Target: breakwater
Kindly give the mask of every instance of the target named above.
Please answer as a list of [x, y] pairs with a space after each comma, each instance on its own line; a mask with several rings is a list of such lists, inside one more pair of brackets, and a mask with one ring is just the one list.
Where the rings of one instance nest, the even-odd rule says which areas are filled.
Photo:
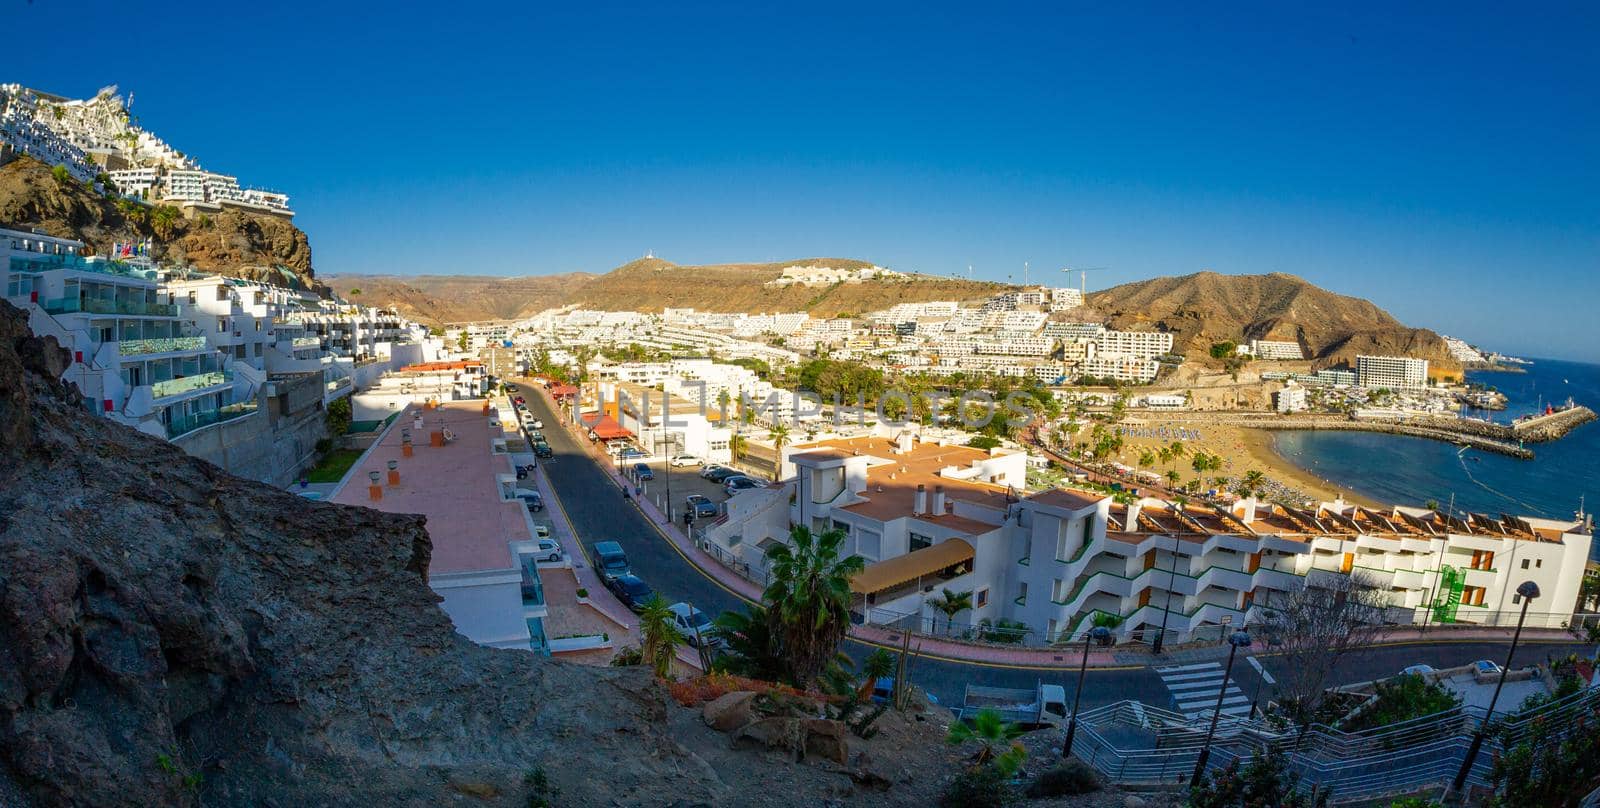
[[1518, 422], [1510, 427], [1515, 438], [1527, 442], [1546, 442], [1558, 439], [1582, 424], [1596, 420], [1596, 414], [1586, 406], [1576, 406], [1547, 415], [1543, 415]]
[[1262, 419], [1239, 419], [1228, 422], [1237, 426], [1267, 430], [1300, 430], [1353, 431], [1412, 436], [1444, 441], [1521, 459], [1534, 459], [1534, 452], [1516, 443], [1466, 430], [1440, 428], [1429, 421], [1409, 422], [1371, 420], [1356, 420], [1333, 417], [1323, 418], [1300, 418], [1276, 420]]

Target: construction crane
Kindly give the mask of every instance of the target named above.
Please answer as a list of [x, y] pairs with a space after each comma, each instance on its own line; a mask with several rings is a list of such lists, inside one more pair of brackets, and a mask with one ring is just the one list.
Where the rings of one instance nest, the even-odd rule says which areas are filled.
[[1101, 266], [1096, 267], [1076, 268], [1063, 268], [1063, 272], [1069, 273], [1075, 271], [1080, 273], [1080, 295], [1084, 296], [1085, 303], [1087, 303], [1086, 292], [1086, 274], [1091, 271], [1100, 271], [1109, 270], [1111, 267]]

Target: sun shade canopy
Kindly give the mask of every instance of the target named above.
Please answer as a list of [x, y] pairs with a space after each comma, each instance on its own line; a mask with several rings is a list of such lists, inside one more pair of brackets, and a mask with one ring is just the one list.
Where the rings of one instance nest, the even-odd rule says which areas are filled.
[[938, 544], [867, 566], [861, 573], [852, 578], [850, 587], [852, 592], [859, 594], [875, 593], [920, 577], [933, 574], [960, 563], [970, 563], [974, 557], [974, 549], [966, 541], [952, 538]]

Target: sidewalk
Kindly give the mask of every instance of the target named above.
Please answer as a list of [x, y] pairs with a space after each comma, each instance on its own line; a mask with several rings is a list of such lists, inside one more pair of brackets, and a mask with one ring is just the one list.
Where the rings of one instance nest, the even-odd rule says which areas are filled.
[[[999, 667], [1076, 668], [1084, 662], [1082, 643], [1053, 647], [1031, 647], [970, 643], [930, 635], [914, 634], [910, 648], [929, 658]], [[760, 602], [763, 587], [738, 575], [699, 547], [652, 502], [629, 497], [631, 501], [678, 553], [721, 587], [750, 602]], [[1153, 664], [1178, 664], [1225, 659], [1229, 645], [1188, 643], [1155, 655], [1148, 646], [1137, 644], [1090, 649], [1087, 665], [1095, 668], [1142, 667]], [[1377, 632], [1372, 645], [1390, 645], [1428, 642], [1501, 641], [1508, 639], [1512, 629], [1459, 625], [1422, 628], [1396, 627]], [[901, 647], [903, 632], [881, 626], [857, 625], [850, 627], [849, 638], [895, 651]], [[628, 484], [611, 462], [573, 423], [565, 423], [581, 439], [619, 489]], [[1575, 640], [1568, 630], [1524, 629], [1524, 641]], [[1270, 656], [1275, 652], [1263, 646], [1256, 652], [1258, 656]]]

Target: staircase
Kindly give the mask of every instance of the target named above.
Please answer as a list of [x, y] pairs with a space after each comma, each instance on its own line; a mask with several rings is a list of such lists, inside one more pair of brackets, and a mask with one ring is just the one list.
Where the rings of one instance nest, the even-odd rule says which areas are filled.
[[1440, 592], [1433, 605], [1434, 617], [1437, 622], [1444, 623], [1455, 622], [1462, 597], [1464, 577], [1460, 570], [1444, 564], [1441, 569]]

